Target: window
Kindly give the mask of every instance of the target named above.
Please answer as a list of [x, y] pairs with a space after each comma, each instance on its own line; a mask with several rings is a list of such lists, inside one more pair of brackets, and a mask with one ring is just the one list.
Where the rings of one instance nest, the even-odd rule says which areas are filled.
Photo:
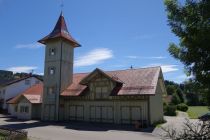
[[54, 56], [55, 54], [55, 48], [50, 48], [50, 56]]
[[96, 94], [95, 92], [96, 96], [95, 94], [96, 99], [104, 98], [108, 98], [109, 96], [108, 91], [108, 87], [96, 87]]
[[55, 87], [51, 87], [49, 88], [48, 89], [48, 95], [54, 95], [56, 92], [56, 88]]
[[50, 75], [54, 75], [55, 73], [55, 67], [50, 67], [49, 69], [49, 73]]
[[39, 84], [40, 82], [41, 81], [37, 80], [36, 79], [35, 84]]
[[25, 80], [25, 84], [28, 85], [30, 84], [30, 80]]
[[20, 112], [23, 113], [28, 113], [29, 111], [29, 107], [27, 106], [20, 106]]

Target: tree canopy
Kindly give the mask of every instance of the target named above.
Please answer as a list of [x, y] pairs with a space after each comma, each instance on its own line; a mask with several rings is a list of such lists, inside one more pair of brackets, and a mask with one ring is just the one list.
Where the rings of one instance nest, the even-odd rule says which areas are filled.
[[[181, 61], [185, 65], [185, 69], [188, 75], [193, 75], [195, 81], [200, 82], [204, 88], [208, 88], [208, 95], [210, 96], [210, 58], [210, 0], [185, 0], [185, 2], [181, 4], [178, 0], [165, 0], [164, 5], [165, 3], [167, 13], [168, 21], [169, 26], [171, 27], [171, 31], [179, 38], [179, 44], [171, 43], [169, 45], [168, 52], [175, 58]], [[210, 98], [209, 101], [210, 104]]]

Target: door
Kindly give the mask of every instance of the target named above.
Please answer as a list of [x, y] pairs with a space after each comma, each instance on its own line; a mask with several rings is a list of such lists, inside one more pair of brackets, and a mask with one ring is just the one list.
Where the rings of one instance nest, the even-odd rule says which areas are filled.
[[112, 123], [114, 119], [113, 112], [113, 107], [111, 106], [91, 106], [90, 109], [90, 120], [94, 122], [101, 122], [108, 123]]
[[69, 117], [70, 120], [75, 120], [80, 121], [84, 120], [84, 106], [80, 105], [70, 105], [69, 108], [70, 111], [68, 112], [70, 112]]
[[136, 122], [137, 121], [138, 121], [142, 120], [141, 115], [141, 108], [139, 107], [131, 107], [131, 122], [132, 124]]
[[121, 107], [121, 123], [125, 124], [129, 124], [130, 122], [130, 108], [128, 107], [123, 106], [125, 107]]
[[124, 124], [133, 124], [137, 121], [141, 121], [142, 119], [141, 115], [142, 115], [141, 107], [139, 106], [122, 106], [121, 109], [121, 123]]

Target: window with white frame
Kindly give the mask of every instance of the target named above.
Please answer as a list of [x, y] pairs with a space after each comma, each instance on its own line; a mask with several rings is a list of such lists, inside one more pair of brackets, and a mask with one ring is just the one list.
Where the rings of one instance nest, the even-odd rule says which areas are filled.
[[25, 81], [25, 85], [30, 85], [30, 80], [28, 79], [26, 80]]
[[20, 113], [29, 113], [29, 107], [27, 106], [20, 106]]

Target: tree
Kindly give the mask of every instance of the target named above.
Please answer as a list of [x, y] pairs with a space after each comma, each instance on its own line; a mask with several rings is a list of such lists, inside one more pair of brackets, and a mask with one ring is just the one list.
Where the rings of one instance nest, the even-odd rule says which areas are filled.
[[188, 106], [189, 105], [207, 105], [204, 103], [208, 102], [205, 100], [207, 99], [206, 95], [207, 97], [207, 91], [202, 86], [199, 82], [191, 81], [193, 80], [187, 80], [189, 81], [185, 81], [184, 84], [184, 92], [186, 96]]
[[184, 103], [184, 96], [182, 91], [179, 87], [176, 91], [177, 95], [179, 96], [181, 104], [182, 103]]
[[162, 136], [164, 140], [166, 139], [177, 140], [209, 140], [210, 138], [210, 121], [203, 121], [199, 120], [199, 121], [195, 123], [192, 123], [188, 120], [186, 120], [183, 125], [183, 130], [176, 130], [178, 129], [167, 127], [169, 128], [163, 128], [162, 126], [162, 130], [165, 132]]
[[175, 92], [172, 96], [172, 98], [171, 103], [175, 105], [182, 103], [181, 102], [179, 97]]
[[169, 95], [170, 95], [174, 94], [176, 90], [175, 86], [171, 85], [168, 85], [166, 88], [168, 96]]
[[[169, 26], [170, 26], [173, 33], [180, 39], [178, 46], [174, 43], [170, 43], [168, 50], [171, 55], [175, 58], [182, 62], [185, 66], [185, 70], [187, 71], [188, 75], [193, 75], [195, 80], [202, 84], [203, 87], [208, 90], [208, 98], [210, 95], [210, 57], [210, 4], [210, 0], [186, 0], [184, 4], [180, 4], [177, 0], [165, 0], [164, 5], [165, 3], [167, 13]], [[210, 105], [210, 98], [208, 100]]]

